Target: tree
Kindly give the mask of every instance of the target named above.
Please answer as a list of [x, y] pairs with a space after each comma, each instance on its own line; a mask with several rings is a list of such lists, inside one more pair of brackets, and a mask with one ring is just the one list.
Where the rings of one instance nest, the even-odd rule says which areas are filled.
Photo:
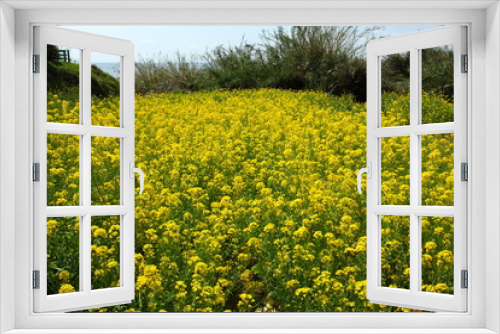
[[52, 45], [48, 44], [50, 45], [47, 45], [47, 61], [50, 62], [55, 62], [59, 61], [59, 48], [56, 46]]

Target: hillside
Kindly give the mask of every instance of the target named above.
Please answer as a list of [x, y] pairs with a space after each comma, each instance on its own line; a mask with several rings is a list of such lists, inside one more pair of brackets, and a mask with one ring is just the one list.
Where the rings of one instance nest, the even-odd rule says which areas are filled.
[[[73, 63], [53, 61], [55, 62], [48, 62], [47, 75], [47, 80], [48, 90], [51, 92], [57, 92], [67, 99], [76, 99], [74, 96], [78, 94], [79, 84], [79, 64]], [[119, 96], [120, 90], [120, 85], [119, 80], [95, 66], [94, 64], [91, 68], [91, 83], [92, 96], [94, 96], [102, 98], [114, 96]]]

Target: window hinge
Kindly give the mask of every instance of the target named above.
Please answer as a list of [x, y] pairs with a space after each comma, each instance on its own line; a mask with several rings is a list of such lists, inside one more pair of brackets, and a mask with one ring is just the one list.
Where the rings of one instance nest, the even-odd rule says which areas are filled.
[[32, 178], [34, 182], [39, 182], [40, 180], [40, 164], [38, 163], [34, 163], [32, 173], [33, 173]]
[[463, 289], [467, 289], [468, 287], [468, 271], [466, 270], [461, 270], [461, 288]]
[[461, 163], [461, 181], [468, 181], [468, 164], [466, 163]]
[[33, 281], [33, 286], [32, 284], [33, 289], [40, 289], [40, 271], [38, 270], [34, 270], [32, 279]]
[[33, 57], [33, 73], [40, 73], [40, 55], [38, 54], [34, 54]]
[[468, 73], [468, 55], [463, 54], [462, 56], [461, 54], [461, 73]]

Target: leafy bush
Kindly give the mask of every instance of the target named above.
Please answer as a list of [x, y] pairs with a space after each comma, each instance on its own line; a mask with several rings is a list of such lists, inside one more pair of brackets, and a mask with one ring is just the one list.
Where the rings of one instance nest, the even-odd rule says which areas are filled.
[[227, 47], [219, 46], [204, 56], [207, 63], [207, 72], [212, 81], [220, 88], [235, 89], [244, 89], [268, 87], [271, 80], [271, 75], [263, 51], [255, 45], [247, 44], [243, 42], [239, 46], [233, 47]]
[[261, 44], [248, 44], [243, 40], [239, 46], [219, 46], [199, 58], [205, 63], [201, 64], [195, 59], [190, 61], [178, 53], [173, 61], [161, 56], [156, 58], [143, 59], [136, 64], [136, 92], [141, 94], [160, 93], [175, 91], [189, 91], [223, 89], [276, 88], [298, 90], [318, 90], [336, 95], [351, 94], [359, 101], [366, 101], [366, 68], [364, 56], [364, 46], [377, 28], [341, 27], [309, 27], [295, 26], [289, 31], [280, 26], [271, 32], [262, 32]]
[[280, 27], [270, 33], [263, 33], [263, 43], [272, 87], [279, 88], [302, 90], [318, 90], [336, 95], [351, 94], [359, 101], [366, 101], [366, 68], [364, 56], [365, 45], [377, 28], [362, 28], [350, 26], [345, 27], [295, 26], [288, 31]]
[[205, 56], [208, 65], [208, 73], [219, 87], [232, 89], [259, 88], [267, 87], [297, 90], [318, 90], [336, 95], [351, 94], [359, 101], [366, 101], [366, 67], [363, 55], [365, 44], [377, 28], [341, 27], [295, 26], [289, 31], [282, 27], [277, 28], [271, 32], [263, 32], [261, 45], [250, 45], [243, 42], [238, 47], [226, 47], [220, 46]]
[[136, 93], [141, 94], [156, 94], [174, 91], [183, 91], [188, 92], [202, 90], [211, 87], [210, 80], [207, 76], [206, 70], [202, 66], [196, 59], [189, 60], [184, 56], [177, 54], [175, 60], [172, 60], [159, 54], [156, 59], [143, 59], [136, 63], [136, 74], [135, 79]]
[[[454, 53], [452, 46], [443, 46], [434, 48], [426, 49], [421, 50], [422, 82], [422, 90], [429, 93], [441, 95], [451, 102], [454, 100]], [[382, 61], [382, 92], [395, 92], [399, 94], [408, 94], [410, 87], [410, 52], [400, 54], [392, 54], [384, 57]]]

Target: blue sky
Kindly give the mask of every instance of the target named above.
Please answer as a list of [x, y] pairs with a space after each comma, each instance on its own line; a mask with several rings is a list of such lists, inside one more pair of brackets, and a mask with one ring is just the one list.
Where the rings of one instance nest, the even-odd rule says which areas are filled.
[[[131, 40], [135, 47], [135, 51], [136, 61], [143, 57], [149, 58], [161, 52], [162, 55], [173, 55], [178, 52], [184, 55], [191, 56], [201, 55], [219, 45], [239, 45], [243, 38], [250, 43], [256, 43], [260, 41], [259, 35], [265, 30], [271, 30], [275, 27], [267, 26], [160, 26], [156, 27], [152, 26], [85, 26], [71, 27], [67, 26], [66, 28], [119, 38]], [[377, 34], [385, 36], [391, 36], [428, 29], [433, 27], [411, 26], [387, 26]], [[103, 54], [96, 54], [92, 56], [92, 63], [115, 62], [117, 58]]]

